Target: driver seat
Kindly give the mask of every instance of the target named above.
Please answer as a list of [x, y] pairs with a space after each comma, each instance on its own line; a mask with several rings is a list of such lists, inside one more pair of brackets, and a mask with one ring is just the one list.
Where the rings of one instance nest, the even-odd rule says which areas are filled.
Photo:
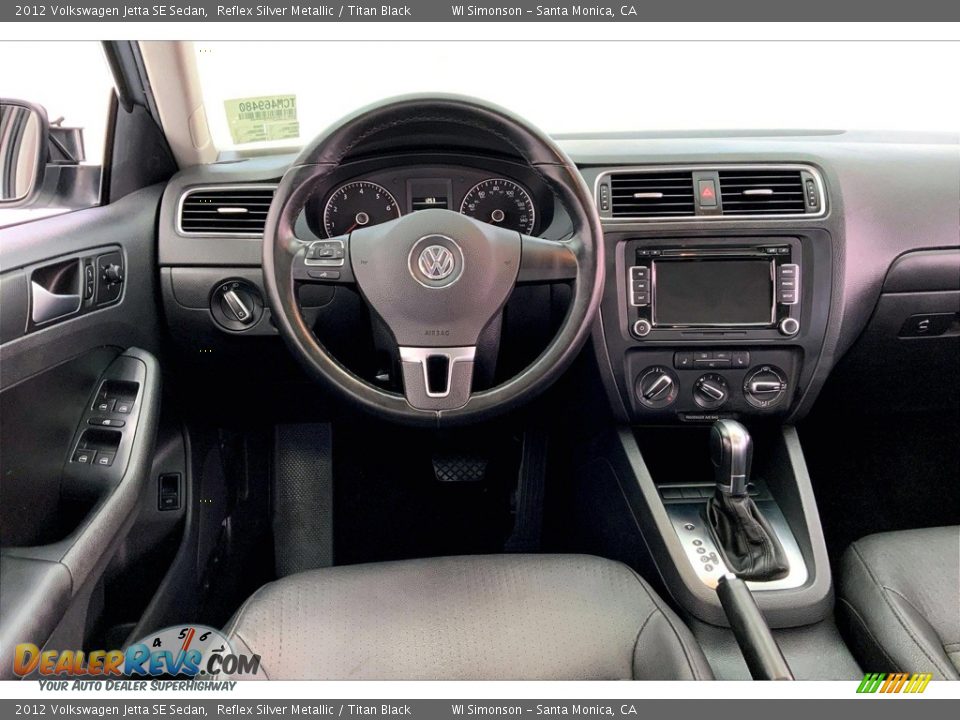
[[711, 669], [691, 632], [634, 571], [619, 562], [584, 555], [492, 555], [411, 560], [320, 569], [289, 576], [260, 588], [239, 610], [224, 632], [236, 653], [261, 655], [259, 679], [312, 680], [515, 680], [712, 679]]

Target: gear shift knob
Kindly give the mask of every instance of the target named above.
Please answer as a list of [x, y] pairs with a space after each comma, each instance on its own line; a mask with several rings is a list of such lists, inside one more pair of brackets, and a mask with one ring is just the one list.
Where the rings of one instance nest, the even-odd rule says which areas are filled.
[[714, 423], [711, 429], [711, 458], [715, 468], [716, 492], [736, 497], [743, 497], [747, 495], [747, 485], [750, 476], [752, 457], [752, 442], [749, 432], [741, 423], [727, 419], [721, 419]]

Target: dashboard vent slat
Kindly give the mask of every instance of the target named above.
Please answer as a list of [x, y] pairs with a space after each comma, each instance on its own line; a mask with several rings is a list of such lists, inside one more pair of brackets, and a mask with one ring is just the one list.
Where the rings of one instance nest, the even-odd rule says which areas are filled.
[[665, 171], [644, 173], [615, 173], [611, 175], [611, 217], [664, 217], [691, 216], [695, 214], [695, 209], [692, 171]]
[[187, 190], [181, 198], [178, 219], [178, 230], [185, 235], [216, 235], [260, 237], [263, 233], [266, 219], [275, 190], [274, 186], [222, 186]]
[[723, 215], [763, 215], [802, 214], [806, 211], [803, 179], [800, 170], [721, 170], [718, 174]]

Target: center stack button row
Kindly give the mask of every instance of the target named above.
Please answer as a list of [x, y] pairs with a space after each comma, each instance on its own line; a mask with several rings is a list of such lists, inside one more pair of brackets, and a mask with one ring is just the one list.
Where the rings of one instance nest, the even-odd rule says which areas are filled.
[[750, 364], [750, 353], [746, 351], [684, 351], [674, 353], [674, 368], [679, 369], [711, 369], [734, 368], [747, 368]]

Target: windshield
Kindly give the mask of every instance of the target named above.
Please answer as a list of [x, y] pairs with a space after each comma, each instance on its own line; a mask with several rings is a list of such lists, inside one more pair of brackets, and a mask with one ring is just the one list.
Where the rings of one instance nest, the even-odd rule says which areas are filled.
[[[392, 42], [325, 41], [284, 43], [196, 42], [195, 50], [208, 117], [218, 150], [299, 146], [337, 119], [371, 102], [409, 92], [451, 92], [476, 96], [503, 105], [553, 134], [645, 131], [793, 129], [949, 131], [960, 129], [960, 93], [944, 91], [942, 72], [916, 73], [916, 67], [949, 68], [960, 65], [958, 46], [952, 43], [818, 42]], [[274, 125], [251, 127], [265, 118]]]

